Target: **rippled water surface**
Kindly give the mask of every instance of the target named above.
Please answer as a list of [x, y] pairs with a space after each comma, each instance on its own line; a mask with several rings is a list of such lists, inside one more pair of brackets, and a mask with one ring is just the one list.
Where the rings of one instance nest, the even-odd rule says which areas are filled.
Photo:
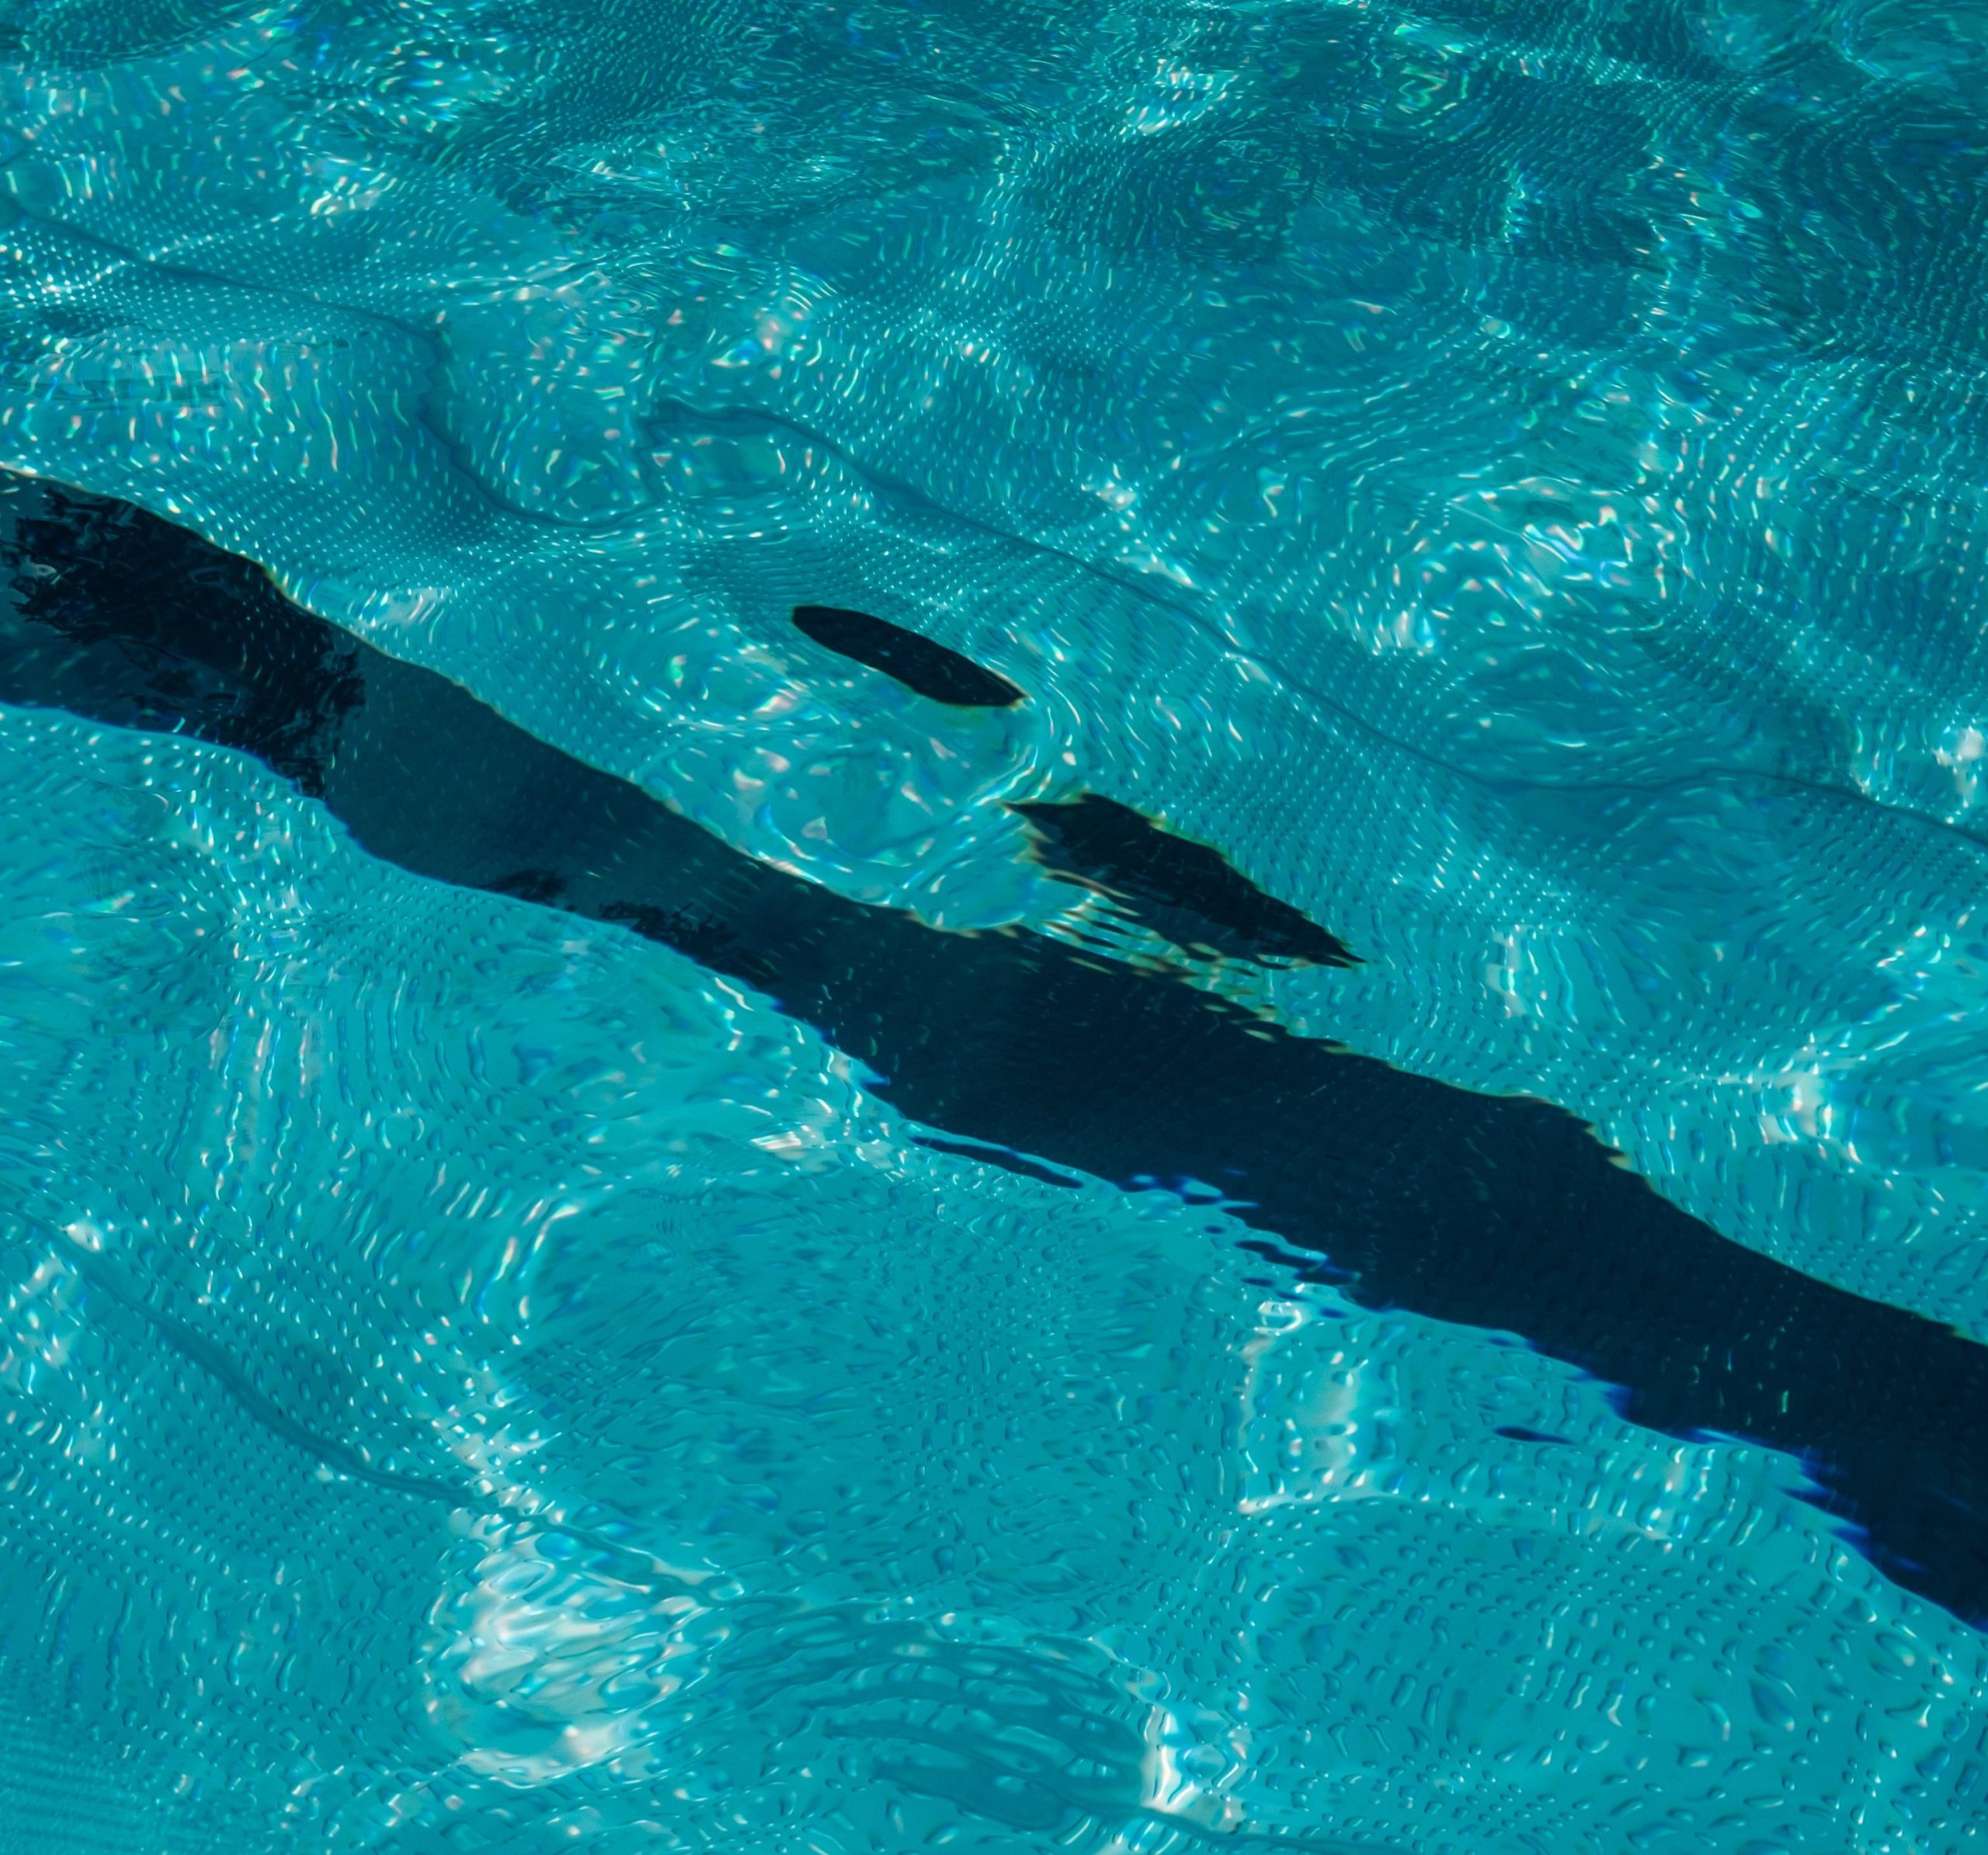
[[0, 0], [0, 1854], [398, 1851], [1391, 1850], [1423, 1855], [1933, 1855], [1988, 1843], [1988, 26], [1965, 4], [1731, 0]]

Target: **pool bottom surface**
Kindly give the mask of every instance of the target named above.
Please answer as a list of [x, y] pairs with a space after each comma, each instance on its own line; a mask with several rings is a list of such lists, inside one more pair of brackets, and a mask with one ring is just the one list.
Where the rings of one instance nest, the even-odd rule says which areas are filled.
[[874, 1094], [848, 1058], [749, 988], [626, 928], [402, 873], [353, 846], [325, 811], [234, 751], [15, 707], [0, 711], [0, 873], [14, 901], [0, 945], [0, 1537], [6, 1555], [0, 1848], [283, 1848], [1170, 1849], [1202, 1843], [1450, 1851], [1968, 1847], [1977, 1834], [1988, 1662], [1978, 1634], [1884, 1579], [1806, 1499], [1798, 1464], [1758, 1446], [1660, 1437], [1618, 1416], [1602, 1385], [1505, 1337], [1357, 1304], [1265, 1259], [1229, 1213], [1072, 1174], [1053, 1184], [951, 1152]]

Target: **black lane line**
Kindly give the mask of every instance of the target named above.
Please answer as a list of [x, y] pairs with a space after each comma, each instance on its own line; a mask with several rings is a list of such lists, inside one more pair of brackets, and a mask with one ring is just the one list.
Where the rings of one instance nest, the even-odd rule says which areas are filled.
[[1023, 700], [1024, 692], [1003, 677], [936, 641], [870, 614], [846, 608], [805, 604], [793, 610], [792, 621], [803, 634], [822, 647], [890, 676], [917, 693], [944, 704], [963, 707], [1008, 707]]
[[1041, 861], [1116, 899], [1125, 912], [1181, 947], [1280, 967], [1318, 964], [1344, 967], [1360, 963], [1346, 945], [1294, 907], [1259, 889], [1211, 847], [1167, 832], [1128, 806], [1091, 794], [1073, 801], [1019, 804], [1013, 808], [1035, 826], [1041, 839]]
[[1343, 1283], [1355, 1300], [1512, 1333], [1611, 1382], [1627, 1416], [1662, 1433], [1743, 1436], [1803, 1455], [1819, 1485], [1814, 1496], [1892, 1577], [1974, 1622], [1988, 1619], [1988, 1351], [1934, 1322], [1830, 1287], [1722, 1238], [1624, 1170], [1573, 1117], [1540, 1101], [1478, 1096], [1280, 1032], [1187, 985], [1024, 934], [948, 935], [846, 900], [735, 853], [627, 783], [585, 766], [513, 727], [444, 679], [388, 658], [285, 602], [255, 569], [126, 505], [16, 483], [0, 502], [0, 551], [15, 575], [16, 610], [0, 624], [0, 700], [53, 704], [115, 724], [176, 728], [247, 749], [316, 790], [374, 853], [432, 877], [501, 891], [631, 927], [760, 987], [887, 1079], [884, 1092], [944, 1150], [1042, 1175], [1060, 1166], [1126, 1184], [1197, 1179], [1238, 1201], [1263, 1256]]

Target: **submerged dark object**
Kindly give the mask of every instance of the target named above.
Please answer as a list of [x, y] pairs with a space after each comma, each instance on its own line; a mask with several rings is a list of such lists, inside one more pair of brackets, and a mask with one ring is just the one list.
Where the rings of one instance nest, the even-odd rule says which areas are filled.
[[436, 674], [385, 657], [280, 599], [259, 572], [159, 520], [105, 501], [51, 490], [16, 526], [11, 560], [27, 614], [0, 621], [0, 698], [59, 704], [101, 721], [203, 734], [321, 781], [325, 801], [372, 852], [429, 877], [505, 891], [631, 927], [759, 986], [887, 1079], [884, 1091], [938, 1149], [1062, 1184], [1057, 1166], [1120, 1183], [1197, 1178], [1224, 1191], [1267, 1263], [1340, 1281], [1355, 1301], [1512, 1333], [1615, 1384], [1625, 1415], [1658, 1431], [1744, 1436], [1804, 1457], [1823, 1507], [1843, 1518], [1891, 1577], [1977, 1623], [1988, 1614], [1988, 1350], [1925, 1318], [1847, 1293], [1723, 1238], [1625, 1171], [1575, 1117], [1541, 1101], [1479, 1096], [1287, 1034], [1189, 985], [1025, 934], [951, 935], [855, 903], [733, 852], [650, 797], [527, 735]]
[[1211, 847], [1165, 830], [1131, 808], [1099, 795], [1089, 794], [1073, 802], [1017, 805], [1043, 836], [1040, 859], [1048, 866], [1077, 877], [1116, 899], [1135, 918], [1180, 947], [1204, 949], [1217, 955], [1289, 964], [1350, 965], [1356, 959], [1342, 942], [1296, 908], [1260, 889]]
[[940, 703], [958, 707], [1007, 707], [1022, 700], [1024, 693], [1011, 683], [962, 655], [921, 634], [858, 610], [816, 605], [796, 606], [792, 621], [806, 636], [825, 648], [887, 675], [916, 692]]
[[44, 513], [21, 516], [8, 553], [16, 611], [86, 651], [38, 658], [43, 693], [35, 698], [137, 728], [183, 732], [254, 753], [312, 797], [322, 796], [327, 763], [341, 723], [362, 701], [361, 644], [290, 602], [253, 563], [207, 547], [194, 555], [177, 549], [169, 568], [138, 588], [106, 602], [101, 575], [113, 561], [139, 561], [158, 547], [158, 519], [126, 504], [50, 491]]

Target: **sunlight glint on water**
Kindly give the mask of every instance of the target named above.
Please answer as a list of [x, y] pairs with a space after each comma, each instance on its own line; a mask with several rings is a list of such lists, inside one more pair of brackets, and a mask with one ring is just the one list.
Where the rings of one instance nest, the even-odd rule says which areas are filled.
[[[1247, 995], [1285, 1025], [1468, 1088], [1539, 1094], [1585, 1117], [1663, 1193], [1739, 1244], [1983, 1336], [1988, 686], [1981, 530], [1988, 42], [1959, 5], [996, 0], [0, 0], [0, 464], [144, 504], [265, 564], [297, 600], [784, 869], [947, 929], [1076, 930], [1021, 807], [1097, 794], [1207, 844], [1357, 958], [1253, 970]], [[1358, 1308], [1241, 1249], [1242, 1225], [1167, 1193], [1051, 1186], [923, 1144], [846, 1057], [746, 986], [617, 928], [405, 875], [239, 754], [14, 707], [0, 712], [0, 1849], [1173, 1850], [1217, 1839], [1335, 1850], [1948, 1851], [1983, 1839], [1981, 1638], [1879, 1575], [1771, 1450], [1634, 1428], [1598, 1386], [1500, 1336]], [[1023, 693], [1011, 707], [937, 703], [795, 627], [805, 607], [868, 613], [938, 641]]]

